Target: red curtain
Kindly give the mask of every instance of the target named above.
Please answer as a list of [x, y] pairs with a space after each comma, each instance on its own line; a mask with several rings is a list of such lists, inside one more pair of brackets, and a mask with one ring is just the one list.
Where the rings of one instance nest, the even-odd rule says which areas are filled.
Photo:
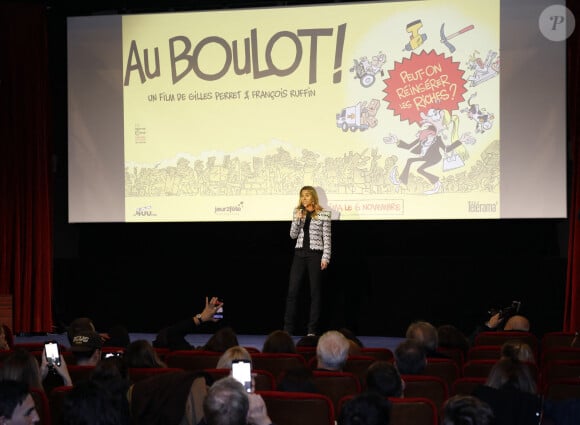
[[0, 229], [0, 295], [13, 294], [13, 330], [17, 332], [52, 332], [52, 190], [50, 164], [52, 154], [49, 103], [47, 36], [47, 21], [44, 6], [30, 2], [0, 2]]
[[580, 114], [580, 86], [579, 82], [580, 64], [580, 36], [579, 32], [580, 20], [578, 1], [568, 6], [576, 16], [576, 29], [568, 43], [567, 58], [568, 82], [568, 134], [570, 146], [569, 155], [569, 164], [571, 164], [572, 177], [569, 206], [569, 231], [567, 279], [563, 331], [580, 331], [580, 171], [578, 167], [580, 160], [580, 150], [578, 146], [580, 139], [580, 128], [578, 121]]

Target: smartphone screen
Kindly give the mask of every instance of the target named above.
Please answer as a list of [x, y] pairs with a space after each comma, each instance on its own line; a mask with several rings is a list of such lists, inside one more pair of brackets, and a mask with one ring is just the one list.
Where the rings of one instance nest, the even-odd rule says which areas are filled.
[[232, 362], [232, 374], [233, 378], [242, 383], [247, 392], [252, 392], [251, 364], [249, 360], [236, 360]]
[[45, 346], [46, 358], [49, 365], [53, 365], [60, 366], [61, 363], [59, 350], [58, 345], [58, 343], [54, 341], [50, 341], [45, 343]]

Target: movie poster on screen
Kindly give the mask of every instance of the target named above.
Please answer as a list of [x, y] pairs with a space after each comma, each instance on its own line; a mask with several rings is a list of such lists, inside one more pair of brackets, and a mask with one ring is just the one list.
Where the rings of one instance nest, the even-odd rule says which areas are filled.
[[266, 207], [273, 220], [289, 220], [301, 186], [314, 185], [336, 220], [372, 219], [497, 218], [500, 212], [500, 1], [438, 0], [397, 3], [365, 3], [123, 16], [123, 85], [125, 137], [125, 205], [127, 221], [245, 221], [258, 220]]

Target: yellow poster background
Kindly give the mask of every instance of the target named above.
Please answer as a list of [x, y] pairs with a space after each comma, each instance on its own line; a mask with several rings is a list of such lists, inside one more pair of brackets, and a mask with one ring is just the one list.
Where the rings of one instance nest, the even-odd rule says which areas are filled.
[[[499, 1], [481, 2], [466, 0], [395, 2], [123, 16], [123, 60], [127, 221], [154, 220], [166, 221], [263, 220], [265, 207], [270, 220], [288, 220], [301, 186], [308, 184], [318, 187], [336, 219], [478, 218], [499, 217], [499, 75], [473, 87], [468, 79], [491, 51], [499, 54]], [[385, 100], [388, 72], [405, 59], [431, 51], [453, 60], [464, 72], [466, 94], [453, 112], [459, 119], [459, 133], [470, 132], [476, 142], [464, 147], [468, 152], [464, 167], [443, 173], [440, 163], [429, 170], [442, 178], [442, 190], [427, 196], [430, 185], [412, 168], [408, 185], [394, 185], [389, 176], [395, 166], [399, 172], [413, 154], [383, 140], [390, 134], [410, 143], [419, 131], [419, 123], [402, 120]], [[337, 125], [337, 114], [356, 105], [368, 106], [374, 101], [379, 103], [370, 127], [345, 131]], [[370, 86], [365, 87], [352, 68], [366, 57], [371, 61], [382, 54], [386, 57]], [[491, 128], [476, 132], [476, 120], [468, 118], [469, 97], [494, 116]], [[233, 70], [236, 57], [245, 64], [246, 42], [251, 46], [252, 33], [256, 41], [250, 49], [259, 64], [248, 73], [238, 74]], [[451, 52], [440, 36], [443, 22], [448, 36], [471, 24], [474, 28], [449, 39], [455, 50]], [[212, 81], [200, 78], [191, 67], [195, 48], [201, 46], [194, 62], [203, 74], [214, 75], [225, 69], [224, 75]], [[420, 45], [413, 48], [407, 26], [420, 20]], [[256, 76], [269, 70], [268, 60], [283, 73], [295, 64], [295, 70], [287, 75]], [[238, 51], [227, 68], [228, 49], [232, 53], [236, 44]], [[337, 41], [340, 28], [344, 28], [344, 43]], [[172, 68], [184, 77], [174, 82]], [[310, 36], [313, 31], [324, 35]]]

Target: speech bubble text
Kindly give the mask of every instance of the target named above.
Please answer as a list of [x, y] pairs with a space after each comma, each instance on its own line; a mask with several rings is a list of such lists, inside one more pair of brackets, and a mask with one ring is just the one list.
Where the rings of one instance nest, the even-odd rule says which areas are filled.
[[394, 68], [388, 72], [388, 76], [384, 81], [386, 87], [383, 91], [387, 93], [383, 99], [389, 103], [387, 109], [393, 110], [395, 114], [400, 116], [401, 121], [407, 120], [411, 123], [418, 123], [421, 119], [420, 112], [426, 112], [432, 108], [452, 111], [457, 110], [460, 102], [464, 101], [464, 93], [468, 90], [464, 87], [466, 82], [463, 77], [464, 71], [459, 68], [459, 62], [453, 62], [452, 58], [447, 58], [442, 54], [437, 54], [433, 50], [429, 52], [412, 53], [410, 58], [405, 58], [400, 62], [395, 62]]

